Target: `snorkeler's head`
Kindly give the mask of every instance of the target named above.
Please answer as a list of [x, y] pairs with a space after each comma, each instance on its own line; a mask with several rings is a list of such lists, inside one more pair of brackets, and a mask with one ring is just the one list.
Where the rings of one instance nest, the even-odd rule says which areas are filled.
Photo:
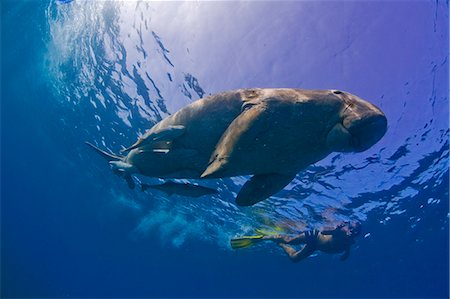
[[349, 222], [348, 225], [349, 231], [352, 237], [354, 237], [358, 236], [361, 232], [361, 224], [357, 221], [351, 221], [353, 222]]
[[346, 221], [337, 226], [337, 229], [339, 229], [346, 233], [346, 235], [350, 237], [354, 237], [358, 236], [361, 232], [361, 224], [357, 221]]

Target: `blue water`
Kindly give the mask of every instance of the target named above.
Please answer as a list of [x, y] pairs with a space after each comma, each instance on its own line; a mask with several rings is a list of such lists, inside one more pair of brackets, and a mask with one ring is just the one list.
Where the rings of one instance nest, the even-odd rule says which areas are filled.
[[[1, 297], [410, 297], [449, 297], [449, 204], [448, 200], [449, 110], [449, 3], [441, 1], [417, 1], [233, 2], [122, 2], [66, 1], [1, 1]], [[305, 170], [281, 193], [251, 208], [236, 207], [233, 197], [245, 179], [235, 178], [203, 183], [220, 190], [220, 196], [195, 199], [129, 190], [125, 182], [111, 173], [105, 162], [82, 143], [87, 140], [115, 152], [131, 144], [153, 124], [204, 95], [244, 87], [288, 87], [314, 89], [343, 89], [369, 100], [384, 110], [390, 124], [384, 138], [368, 151], [356, 154], [333, 154]], [[229, 246], [229, 238], [252, 233], [253, 229], [279, 227], [290, 233], [333, 225], [346, 220], [359, 220], [364, 227], [346, 263], [337, 256], [320, 254], [294, 264], [272, 243], [234, 251]], [[156, 179], [140, 177], [143, 182], [158, 183]]]

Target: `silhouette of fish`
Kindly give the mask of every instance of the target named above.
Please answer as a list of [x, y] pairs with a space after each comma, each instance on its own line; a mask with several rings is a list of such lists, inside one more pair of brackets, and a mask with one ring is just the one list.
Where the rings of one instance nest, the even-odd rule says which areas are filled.
[[72, 2], [74, 0], [57, 0], [56, 3], [61, 4], [67, 4]]
[[162, 184], [154, 185], [150, 185], [142, 183], [141, 186], [141, 191], [143, 192], [149, 188], [158, 190], [164, 192], [170, 196], [175, 194], [188, 197], [192, 197], [197, 198], [206, 195], [211, 195], [219, 193], [217, 190], [202, 186], [186, 183], [180, 183], [169, 181]]

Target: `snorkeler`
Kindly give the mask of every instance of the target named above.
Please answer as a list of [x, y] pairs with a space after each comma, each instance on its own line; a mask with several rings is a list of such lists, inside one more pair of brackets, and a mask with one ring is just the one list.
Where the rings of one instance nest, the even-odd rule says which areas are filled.
[[[354, 244], [354, 238], [360, 234], [360, 224], [357, 222], [349, 223], [348, 222], [342, 224], [331, 230], [324, 230], [322, 231], [314, 230], [303, 232], [298, 235], [291, 237], [287, 235], [265, 235], [262, 231], [256, 230], [260, 234], [256, 236], [247, 236], [230, 240], [233, 249], [243, 248], [248, 247], [258, 242], [265, 240], [272, 241], [278, 243], [290, 257], [292, 261], [297, 262], [306, 258], [312, 254], [317, 250], [330, 254], [343, 253], [340, 259], [343, 261], [349, 257], [351, 244]], [[302, 248], [298, 251], [289, 245], [300, 245], [304, 244]]]

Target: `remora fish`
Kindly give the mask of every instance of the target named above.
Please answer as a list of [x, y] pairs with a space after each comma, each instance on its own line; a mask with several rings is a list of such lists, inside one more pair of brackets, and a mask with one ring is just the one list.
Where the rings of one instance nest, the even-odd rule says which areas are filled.
[[169, 181], [162, 184], [155, 185], [141, 184], [141, 191], [144, 191], [150, 188], [158, 190], [163, 192], [169, 195], [175, 194], [188, 197], [193, 197], [195, 198], [207, 195], [217, 194], [219, 192], [217, 190], [202, 186], [185, 183], [180, 183]]

